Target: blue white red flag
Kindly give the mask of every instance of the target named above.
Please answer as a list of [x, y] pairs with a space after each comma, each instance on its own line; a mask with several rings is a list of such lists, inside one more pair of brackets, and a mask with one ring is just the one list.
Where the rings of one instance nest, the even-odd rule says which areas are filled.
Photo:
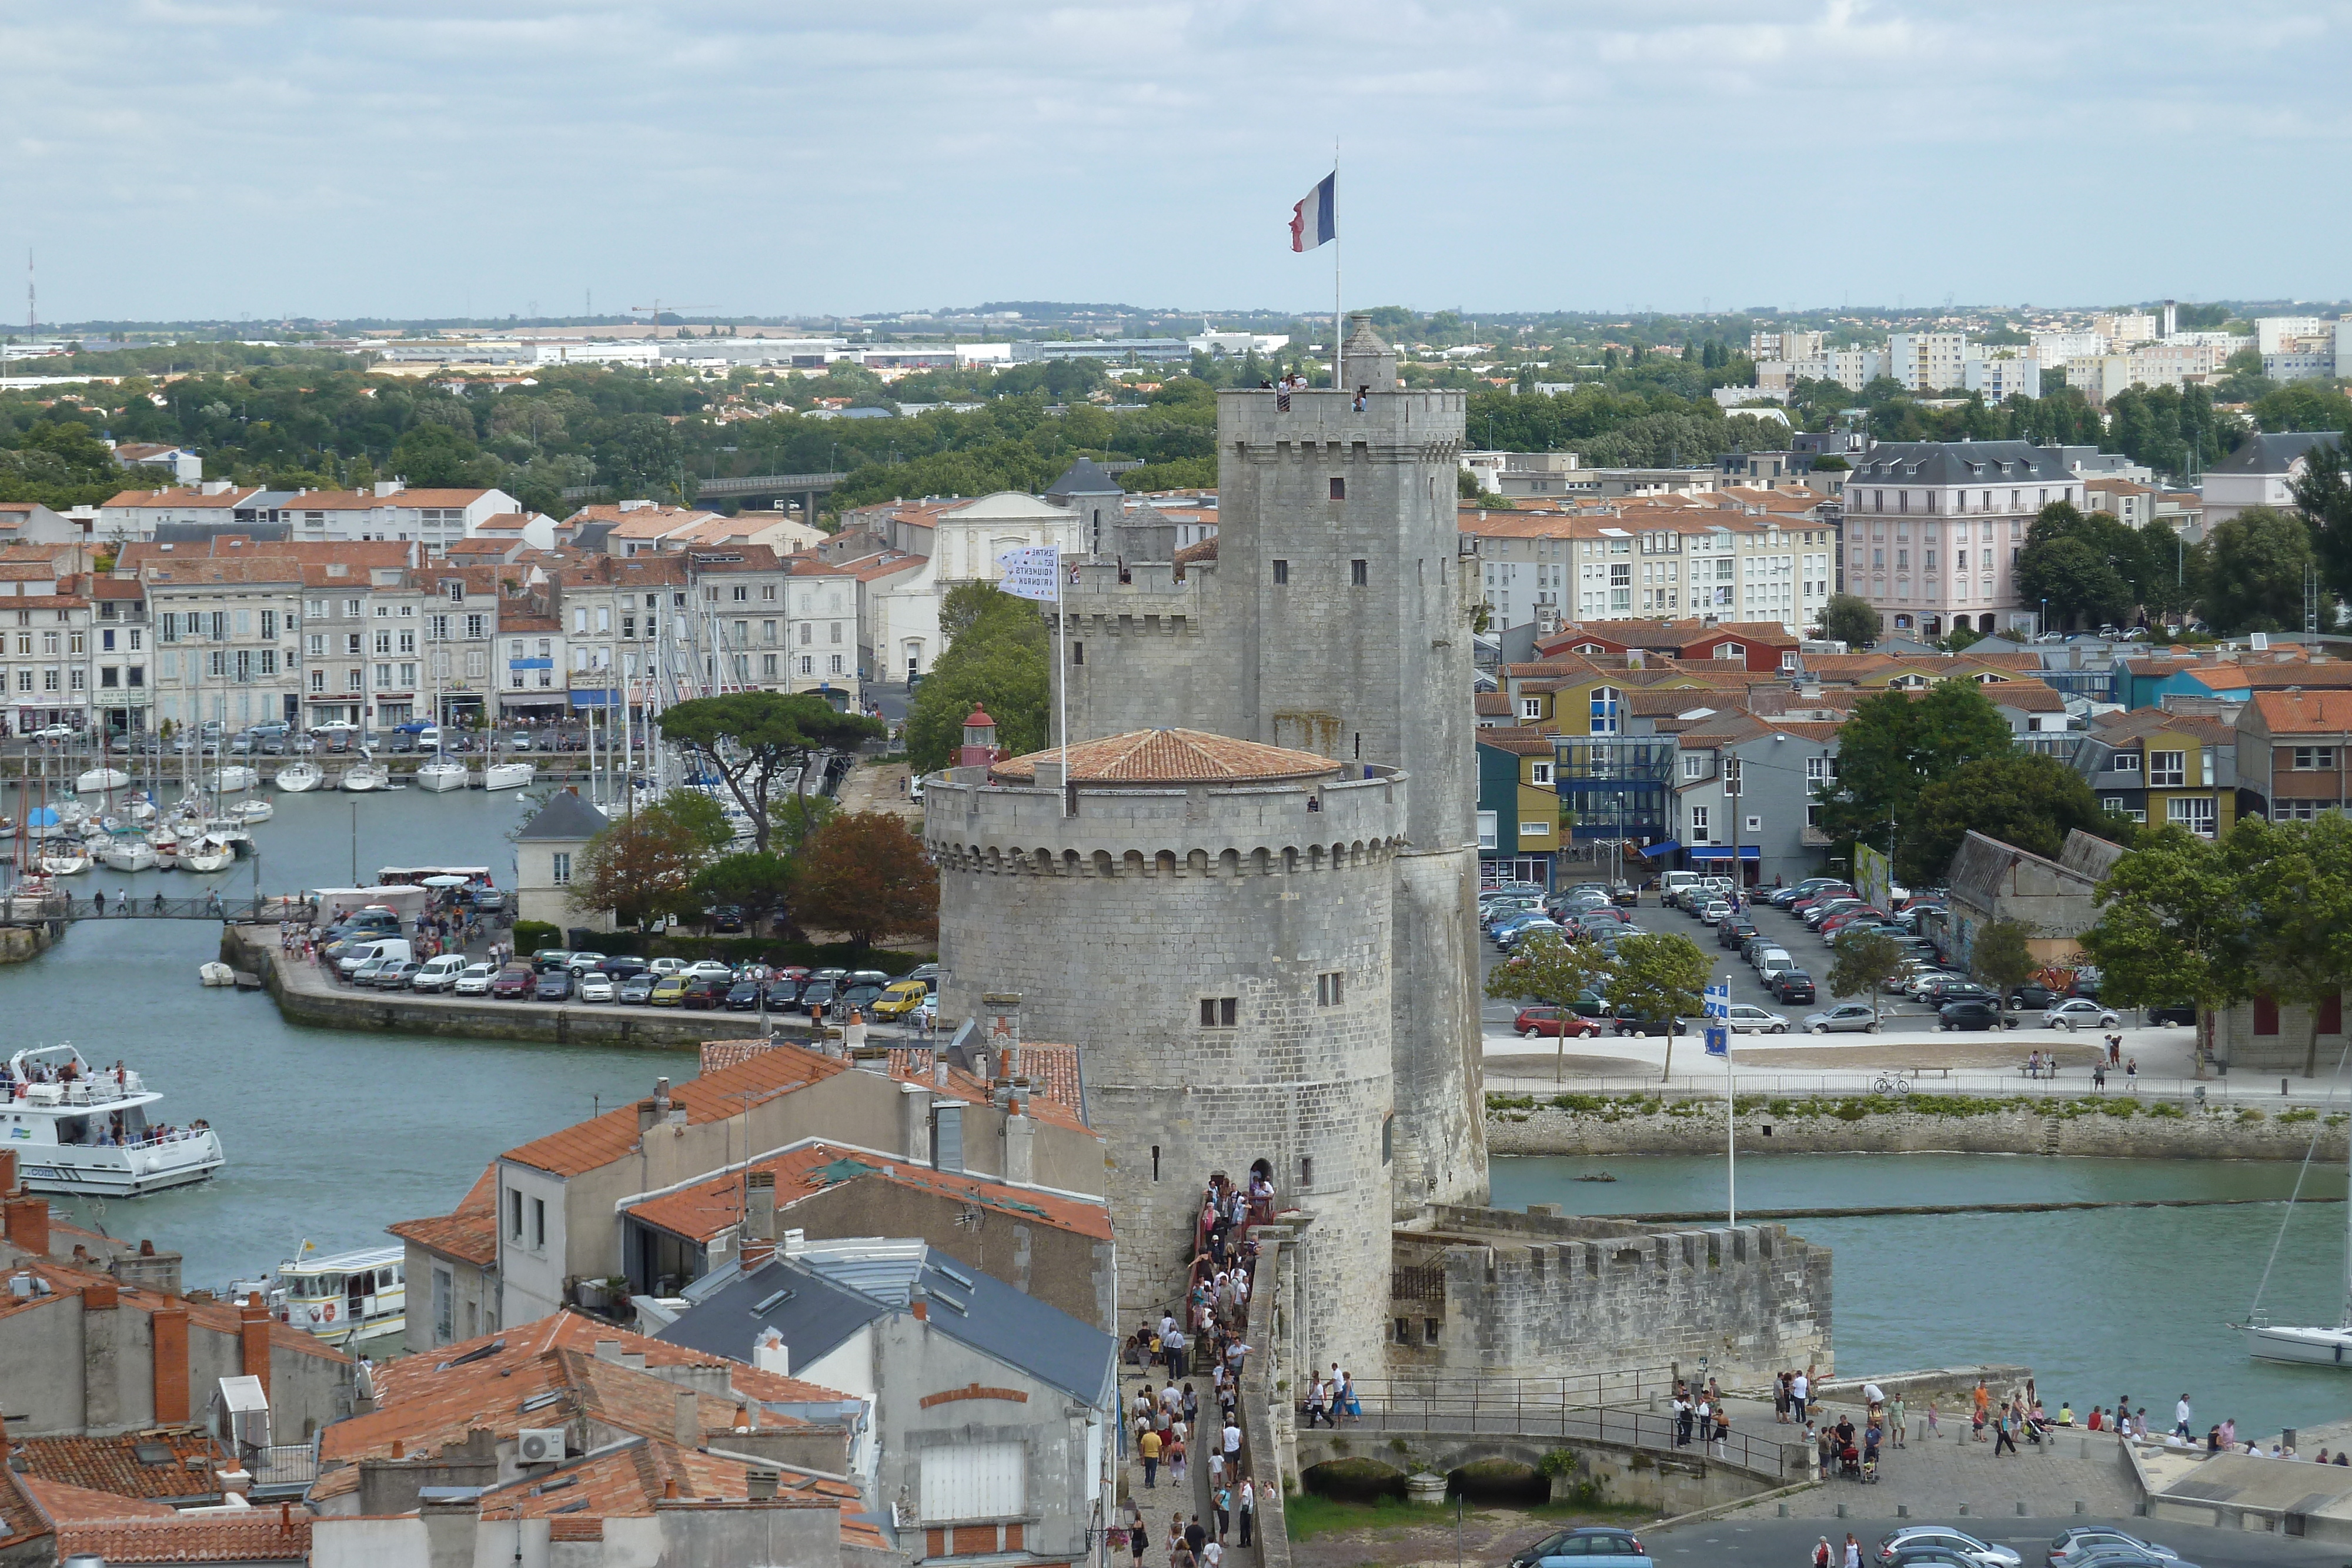
[[1336, 174], [1335, 171], [1320, 181], [1295, 207], [1290, 227], [1293, 252], [1309, 251], [1336, 239]]

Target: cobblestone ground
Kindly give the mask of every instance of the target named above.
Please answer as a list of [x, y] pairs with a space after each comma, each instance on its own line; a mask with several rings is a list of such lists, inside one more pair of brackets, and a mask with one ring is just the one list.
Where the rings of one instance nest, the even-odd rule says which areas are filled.
[[[1122, 1498], [1133, 1497], [1140, 1508], [1150, 1536], [1141, 1568], [1169, 1568], [1165, 1540], [1171, 1515], [1180, 1513], [1188, 1524], [1195, 1516], [1213, 1535], [1215, 1523], [1207, 1478], [1206, 1444], [1215, 1441], [1213, 1399], [1203, 1402], [1204, 1433], [1188, 1434], [1188, 1446], [1200, 1456], [1189, 1462], [1186, 1480], [1175, 1482], [1165, 1462], [1159, 1467], [1155, 1487], [1146, 1488], [1142, 1460], [1134, 1452], [1133, 1426], [1141, 1393], [1148, 1385], [1156, 1393], [1163, 1379], [1157, 1372], [1148, 1377], [1123, 1364], [1118, 1384], [1129, 1432], [1118, 1483]], [[1245, 1550], [1239, 1546], [1240, 1521], [1237, 1505], [1230, 1529], [1223, 1537], [1225, 1568], [1257, 1568], [1261, 1557], [1255, 1544]], [[1130, 1550], [1111, 1559], [1111, 1568], [1126, 1568], [1136, 1562]], [[1197, 1392], [1210, 1387], [1203, 1379], [1191, 1379]], [[1112, 1522], [1124, 1523], [1123, 1501]]]
[[[1944, 1418], [1937, 1437], [1925, 1436], [1925, 1418], [1914, 1409], [1906, 1446], [1883, 1449], [1877, 1484], [1833, 1479], [1784, 1500], [1791, 1517], [1831, 1518], [1842, 1502], [1854, 1517], [1892, 1518], [1900, 1504], [1917, 1519], [1955, 1519], [1965, 1506], [1968, 1517], [1989, 1520], [2014, 1518], [2021, 1500], [2026, 1515], [2043, 1519], [2072, 1516], [2075, 1501], [2083, 1502], [2089, 1516], [2127, 1516], [2139, 1500], [2113, 1437], [2077, 1430], [2059, 1432], [2042, 1445], [2025, 1444], [2014, 1454], [1994, 1455], [1994, 1444], [1969, 1440], [1967, 1419]], [[1778, 1502], [1748, 1505], [1727, 1517], [1776, 1517]], [[1750, 1436], [1775, 1429], [1769, 1406], [1746, 1427]], [[1863, 1412], [1844, 1409], [1858, 1424]], [[1744, 1413], [1735, 1402], [1735, 1421]], [[1842, 1407], [1831, 1406], [1832, 1421]]]

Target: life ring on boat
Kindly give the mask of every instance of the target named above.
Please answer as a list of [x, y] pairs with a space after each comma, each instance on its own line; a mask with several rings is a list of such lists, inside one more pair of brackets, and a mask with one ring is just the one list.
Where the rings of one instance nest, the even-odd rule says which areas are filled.
[[331, 1301], [323, 1305], [322, 1321], [327, 1322], [332, 1322], [335, 1316], [335, 1304]]

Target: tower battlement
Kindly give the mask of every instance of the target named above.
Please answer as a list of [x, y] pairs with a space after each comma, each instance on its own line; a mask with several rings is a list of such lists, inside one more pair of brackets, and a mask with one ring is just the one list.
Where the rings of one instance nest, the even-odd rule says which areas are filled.
[[1353, 391], [1295, 391], [1286, 394], [1264, 389], [1236, 389], [1218, 392], [1220, 445], [1223, 447], [1289, 444], [1347, 448], [1361, 444], [1391, 449], [1410, 448], [1414, 455], [1442, 453], [1436, 460], [1450, 461], [1464, 438], [1467, 394], [1457, 391], [1374, 392], [1368, 394], [1364, 412], [1355, 411]]

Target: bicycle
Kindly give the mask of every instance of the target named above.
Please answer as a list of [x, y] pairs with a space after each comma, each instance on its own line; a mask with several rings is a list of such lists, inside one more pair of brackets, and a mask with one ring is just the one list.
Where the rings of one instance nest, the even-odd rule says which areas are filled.
[[1912, 1092], [1912, 1084], [1908, 1079], [1898, 1075], [1888, 1074], [1880, 1076], [1873, 1082], [1873, 1092], [1878, 1093], [1890, 1093], [1907, 1095]]

